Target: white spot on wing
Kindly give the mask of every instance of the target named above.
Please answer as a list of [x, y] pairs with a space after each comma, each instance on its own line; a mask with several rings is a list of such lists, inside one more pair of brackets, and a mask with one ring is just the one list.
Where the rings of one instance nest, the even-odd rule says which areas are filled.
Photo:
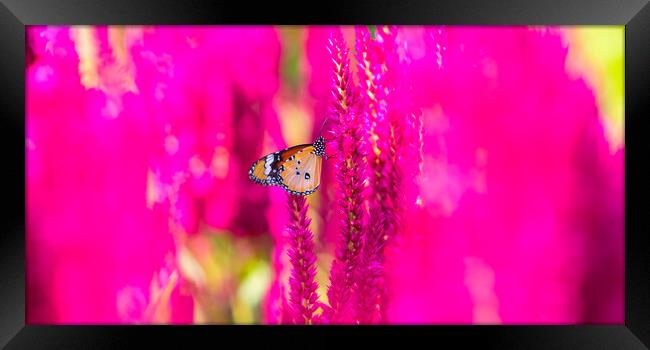
[[272, 154], [270, 154], [266, 156], [265, 161], [265, 169], [264, 173], [267, 177], [269, 175], [272, 169], [271, 168], [272, 165], [275, 159], [274, 155]]

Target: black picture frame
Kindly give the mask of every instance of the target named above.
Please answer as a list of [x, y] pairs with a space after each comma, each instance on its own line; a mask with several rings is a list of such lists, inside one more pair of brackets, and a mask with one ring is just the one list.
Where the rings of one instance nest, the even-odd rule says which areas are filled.
[[[307, 347], [348, 345], [350, 336], [363, 344], [406, 345], [423, 342], [432, 348], [444, 343], [455, 348], [482, 347], [505, 349], [647, 349], [650, 344], [650, 260], [646, 257], [650, 249], [650, 221], [645, 218], [650, 212], [648, 179], [650, 175], [643, 163], [649, 159], [650, 145], [646, 138], [650, 84], [650, 6], [647, 0], [600, 0], [482, 1], [478, 0], [332, 1], [291, 3], [193, 0], [176, 1], [162, 0], [123, 0], [101, 1], [63, 0], [55, 1], [19, 0], [0, 0], [0, 131], [3, 184], [2, 199], [5, 203], [0, 238], [0, 344], [8, 349], [57, 348], [65, 349], [86, 348], [186, 347], [195, 344], [225, 345], [224, 336], [238, 345], [257, 341], [262, 345]], [[555, 25], [625, 25], [625, 325], [512, 326], [362, 326], [358, 327], [212, 326], [33, 326], [25, 324], [25, 86], [25, 25], [42, 24], [255, 24], [374, 24]]]

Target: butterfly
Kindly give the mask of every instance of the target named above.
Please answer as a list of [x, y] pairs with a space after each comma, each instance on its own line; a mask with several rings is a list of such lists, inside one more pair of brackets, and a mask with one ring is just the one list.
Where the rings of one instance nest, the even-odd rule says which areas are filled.
[[268, 186], [281, 186], [288, 192], [295, 195], [308, 195], [316, 191], [319, 186], [321, 177], [322, 158], [325, 156], [325, 139], [321, 136], [315, 140], [313, 144], [306, 144], [294, 146], [265, 156], [253, 163], [249, 171], [249, 175], [250, 179], [257, 183]]

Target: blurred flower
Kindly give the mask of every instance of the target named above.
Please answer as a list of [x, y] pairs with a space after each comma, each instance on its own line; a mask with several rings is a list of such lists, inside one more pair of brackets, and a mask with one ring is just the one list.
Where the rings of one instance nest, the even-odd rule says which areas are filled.
[[145, 298], [143, 292], [139, 289], [131, 287], [126, 287], [118, 292], [117, 299], [117, 304], [118, 312], [123, 322], [138, 324], [168, 324], [173, 323], [172, 313], [177, 310], [173, 306], [172, 302], [173, 294], [178, 288], [179, 280], [178, 271], [163, 269], [153, 275], [149, 291], [149, 297]]
[[[469, 323], [473, 322], [542, 323], [621, 322], [622, 306], [623, 246], [621, 178], [623, 171], [620, 155], [610, 156], [593, 95], [582, 80], [572, 78], [565, 69], [566, 50], [556, 29], [541, 31], [525, 28], [493, 28], [429, 27], [424, 30], [425, 54], [413, 62], [414, 97], [424, 108], [424, 158], [419, 207], [406, 213], [403, 243], [386, 264], [391, 284], [390, 321], [398, 323]], [[596, 289], [593, 269], [598, 269], [599, 281], [610, 281], [607, 287], [599, 289], [599, 312], [592, 313], [595, 303], [581, 291]], [[611, 253], [605, 253], [587, 242], [607, 242]], [[476, 284], [482, 284], [482, 294], [476, 294]]]

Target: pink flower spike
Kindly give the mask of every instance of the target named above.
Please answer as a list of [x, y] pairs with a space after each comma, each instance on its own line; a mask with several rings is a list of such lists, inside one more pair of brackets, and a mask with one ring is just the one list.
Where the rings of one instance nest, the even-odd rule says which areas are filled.
[[339, 156], [336, 164], [339, 193], [338, 201], [340, 220], [340, 234], [338, 238], [335, 256], [330, 274], [330, 285], [328, 291], [328, 296], [330, 307], [329, 322], [334, 323], [351, 323], [353, 320], [349, 310], [348, 304], [354, 292], [354, 278], [353, 274], [357, 267], [362, 247], [363, 233], [363, 222], [365, 215], [363, 208], [363, 188], [365, 179], [364, 166], [364, 133], [358, 126], [359, 119], [358, 114], [353, 110], [357, 109], [353, 87], [350, 82], [349, 53], [342, 35], [340, 31], [334, 31], [330, 36], [328, 47], [332, 60], [332, 86], [331, 117], [336, 119], [338, 123], [334, 132]]
[[295, 196], [288, 194], [288, 201], [290, 217], [290, 221], [287, 228], [289, 247], [288, 253], [291, 263], [290, 290], [290, 305], [292, 309], [293, 323], [302, 324], [313, 324], [315, 319], [315, 313], [318, 308], [318, 304], [317, 284], [315, 280], [316, 270], [316, 257], [314, 251], [313, 235], [309, 228], [310, 220], [306, 215], [308, 208], [305, 197], [301, 196]]

